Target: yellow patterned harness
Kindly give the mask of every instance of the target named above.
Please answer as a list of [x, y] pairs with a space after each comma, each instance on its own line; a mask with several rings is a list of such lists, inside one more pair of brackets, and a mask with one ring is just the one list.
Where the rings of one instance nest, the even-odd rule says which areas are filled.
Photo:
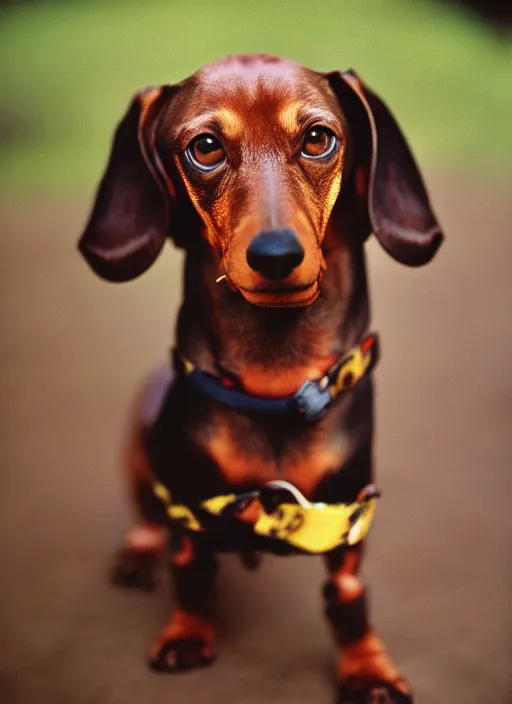
[[265, 484], [266, 488], [285, 490], [296, 500], [279, 503], [270, 513], [266, 511], [258, 492], [242, 495], [231, 494], [218, 496], [202, 501], [196, 514], [188, 506], [173, 503], [171, 495], [165, 486], [157, 482], [154, 486], [154, 493], [164, 504], [169, 519], [190, 531], [201, 532], [205, 531], [198, 512], [204, 512], [212, 516], [228, 515], [251, 525], [257, 535], [281, 540], [302, 551], [313, 554], [324, 553], [337, 547], [354, 545], [364, 539], [369, 532], [374, 515], [379, 492], [370, 484], [361, 491], [356, 501], [350, 504], [330, 504], [309, 502], [296, 487], [287, 482], [278, 480]]

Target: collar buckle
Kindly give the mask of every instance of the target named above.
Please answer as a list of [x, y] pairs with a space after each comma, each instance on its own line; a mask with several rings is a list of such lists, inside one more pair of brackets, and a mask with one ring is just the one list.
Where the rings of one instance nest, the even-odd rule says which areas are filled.
[[322, 417], [331, 403], [332, 398], [327, 385], [308, 379], [293, 396], [296, 407], [299, 413], [304, 416], [308, 422], [312, 422]]

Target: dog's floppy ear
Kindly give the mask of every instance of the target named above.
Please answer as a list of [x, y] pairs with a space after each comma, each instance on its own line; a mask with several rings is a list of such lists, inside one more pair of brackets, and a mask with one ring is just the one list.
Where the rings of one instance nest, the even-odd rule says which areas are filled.
[[168, 233], [170, 201], [174, 194], [169, 192], [170, 182], [163, 182], [156, 153], [154, 149], [154, 134], [158, 116], [162, 107], [176, 91], [172, 85], [138, 91], [116, 131], [108, 164], [99, 188], [89, 221], [79, 242], [79, 249], [94, 271], [106, 280], [118, 282], [130, 280], [142, 274], [154, 262], [162, 248]]
[[353, 159], [351, 172], [357, 195], [364, 200], [363, 211], [366, 217], [365, 236], [373, 232], [383, 247], [395, 260], [410, 266], [422, 266], [430, 261], [442, 242], [443, 236], [432, 209], [420, 172], [404, 136], [389, 109], [372, 91], [368, 89], [353, 70], [342, 72], [333, 72], [326, 76], [348, 121], [353, 141]]

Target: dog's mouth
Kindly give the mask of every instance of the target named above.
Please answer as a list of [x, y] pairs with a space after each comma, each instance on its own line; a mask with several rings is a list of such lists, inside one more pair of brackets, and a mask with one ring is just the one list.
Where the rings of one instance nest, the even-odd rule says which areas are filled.
[[249, 289], [238, 287], [237, 289], [245, 299], [245, 300], [253, 305], [264, 307], [282, 308], [303, 307], [311, 305], [318, 297], [320, 293], [319, 282], [317, 278], [313, 283], [292, 287], [276, 287], [261, 289]]

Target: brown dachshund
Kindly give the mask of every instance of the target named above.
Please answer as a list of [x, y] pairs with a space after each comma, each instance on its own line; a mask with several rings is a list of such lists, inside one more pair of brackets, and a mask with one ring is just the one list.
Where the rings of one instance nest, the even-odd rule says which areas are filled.
[[[411, 267], [429, 263], [443, 239], [419, 172], [403, 136], [388, 108], [352, 71], [321, 74], [289, 61], [260, 54], [220, 59], [180, 83], [139, 91], [118, 127], [111, 156], [79, 248], [93, 269], [105, 279], [121, 282], [139, 276], [155, 261], [168, 236], [186, 252], [182, 307], [179, 316], [174, 367], [153, 376], [139, 396], [126, 460], [141, 520], [127, 535], [114, 572], [117, 582], [145, 587], [153, 585], [158, 558], [165, 549], [168, 524], [172, 525], [172, 566], [177, 607], [149, 653], [154, 669], [173, 671], [209, 664], [214, 656], [215, 632], [210, 613], [218, 550], [240, 551], [248, 564], [261, 549], [283, 554], [309, 550], [291, 539], [314, 512], [357, 506], [348, 524], [360, 517], [372, 479], [373, 390], [369, 363], [360, 372], [346, 371], [346, 361], [370, 354], [368, 297], [363, 244], [372, 232], [391, 257]], [[363, 583], [358, 575], [365, 541], [346, 532], [323, 549], [329, 577], [324, 590], [327, 616], [339, 647], [339, 701], [344, 703], [413, 702], [409, 687], [392, 663], [379, 637], [370, 626]], [[292, 504], [303, 506], [285, 531], [258, 529], [262, 517], [282, 517]]]

